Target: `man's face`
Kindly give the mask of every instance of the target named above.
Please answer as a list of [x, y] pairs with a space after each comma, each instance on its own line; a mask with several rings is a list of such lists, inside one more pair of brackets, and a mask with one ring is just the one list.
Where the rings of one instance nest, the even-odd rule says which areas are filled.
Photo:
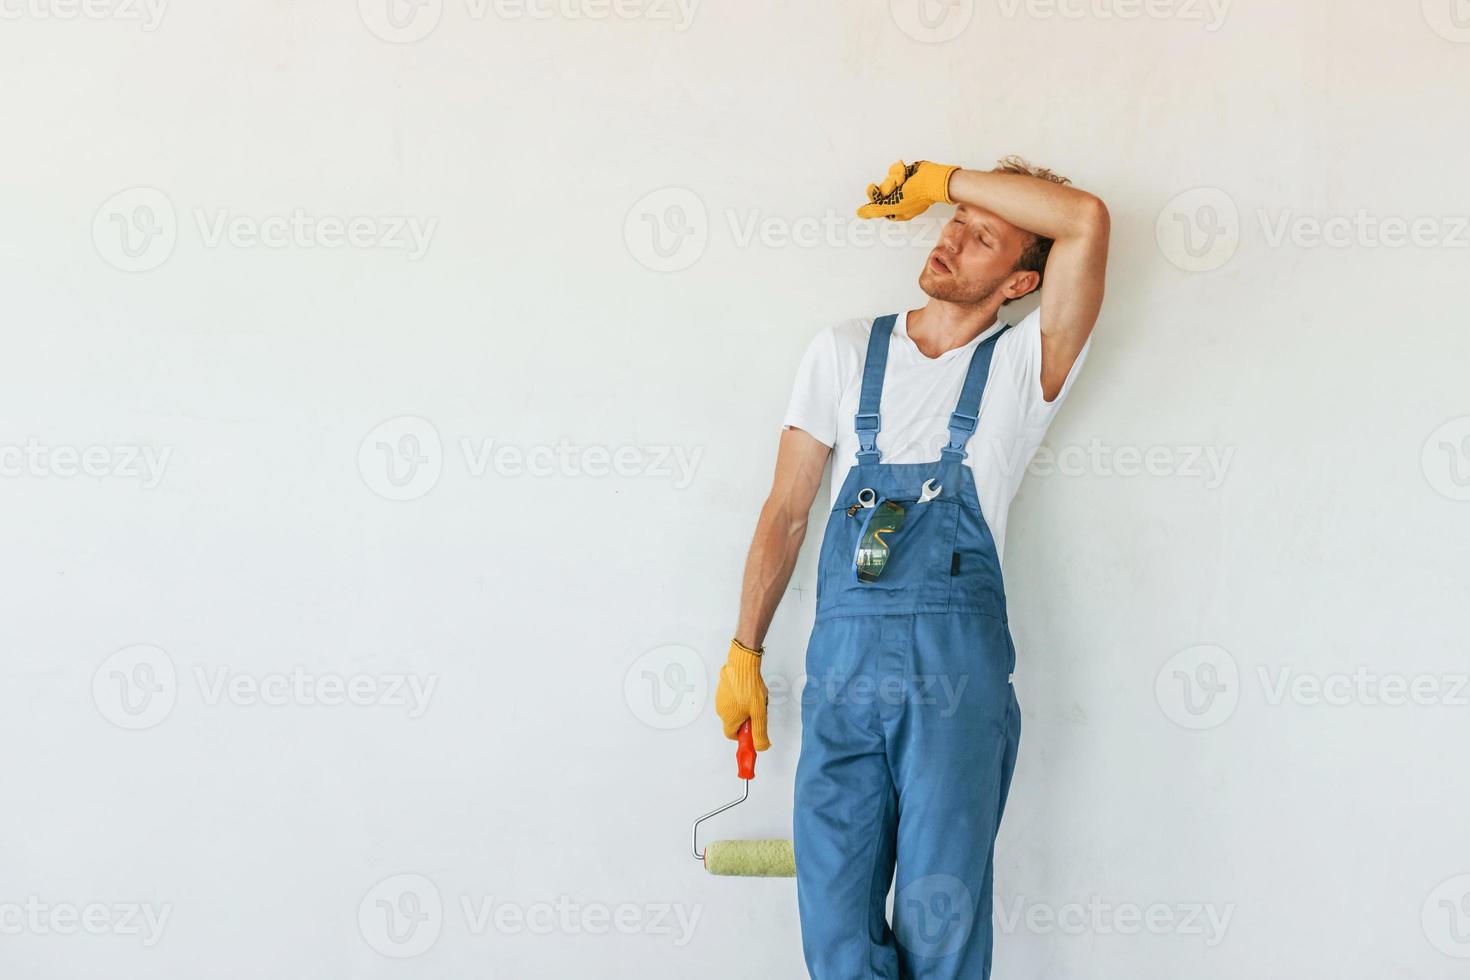
[[1026, 279], [1035, 274], [1016, 270], [1017, 263], [1031, 240], [1030, 233], [1016, 227], [986, 210], [962, 204], [957, 207], [953, 218], [942, 227], [939, 244], [930, 252], [919, 278], [920, 288], [928, 295], [939, 300], [962, 304], [978, 304], [1000, 289], [1012, 286], [1017, 288], [1005, 298], [1015, 298], [1034, 287]]

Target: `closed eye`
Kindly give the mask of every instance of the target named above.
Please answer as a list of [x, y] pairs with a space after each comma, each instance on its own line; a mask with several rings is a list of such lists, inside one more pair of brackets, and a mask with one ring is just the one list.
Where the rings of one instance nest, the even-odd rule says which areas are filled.
[[[983, 225], [976, 223], [974, 227], [974, 238], [986, 248], [995, 248], [995, 243], [994, 239], [987, 231]], [[967, 222], [960, 220], [958, 214], [952, 220], [963, 227]]]

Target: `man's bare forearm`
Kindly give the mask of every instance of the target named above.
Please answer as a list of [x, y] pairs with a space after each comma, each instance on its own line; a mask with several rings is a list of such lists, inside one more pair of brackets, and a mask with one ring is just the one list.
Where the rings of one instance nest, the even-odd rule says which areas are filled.
[[[1034, 283], [1046, 282], [1041, 294], [1039, 327], [1043, 340], [1041, 380], [1042, 395], [1048, 402], [1057, 397], [1096, 324], [1103, 299], [1111, 218], [1101, 199], [1085, 191], [1029, 174], [961, 170], [950, 175], [949, 194], [960, 206], [989, 212], [1011, 225], [1051, 241], [1042, 275]], [[1027, 270], [1021, 276], [1036, 276], [1036, 270]]]
[[986, 209], [1015, 226], [1057, 241], [1089, 232], [1100, 221], [1106, 221], [1106, 210], [1098, 197], [1083, 190], [1028, 175], [960, 169], [949, 178], [949, 195], [956, 202]]
[[807, 527], [808, 511], [803, 506], [798, 514], [789, 502], [771, 497], [762, 508], [745, 566], [736, 639], [751, 649], [759, 650], [795, 567]]

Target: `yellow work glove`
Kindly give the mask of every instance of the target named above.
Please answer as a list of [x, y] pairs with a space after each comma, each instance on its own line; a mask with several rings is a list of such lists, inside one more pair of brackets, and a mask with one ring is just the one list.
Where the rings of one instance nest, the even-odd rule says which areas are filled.
[[920, 161], [906, 165], [900, 159], [891, 166], [882, 184], [870, 184], [868, 190], [869, 203], [859, 208], [856, 214], [861, 218], [884, 218], [904, 221], [909, 220], [924, 212], [930, 205], [938, 203], [954, 204], [948, 191], [950, 177], [959, 167]]
[[736, 741], [741, 725], [748, 719], [751, 723], [751, 733], [755, 749], [759, 752], [770, 748], [767, 727], [767, 711], [768, 691], [761, 675], [761, 660], [763, 651], [751, 650], [732, 638], [726, 665], [721, 668], [715, 699], [716, 711], [722, 721], [725, 737]]

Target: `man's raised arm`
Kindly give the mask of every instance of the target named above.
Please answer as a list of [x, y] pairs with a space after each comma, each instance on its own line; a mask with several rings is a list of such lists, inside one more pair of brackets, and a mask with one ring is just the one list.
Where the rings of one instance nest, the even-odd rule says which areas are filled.
[[1042, 390], [1047, 401], [1055, 400], [1094, 326], [1103, 300], [1110, 222], [1108, 210], [1099, 198], [1079, 189], [1025, 174], [958, 169], [949, 178], [948, 193], [955, 203], [989, 211], [1011, 224], [1053, 241], [1045, 266], [1041, 303], [1042, 359]]

